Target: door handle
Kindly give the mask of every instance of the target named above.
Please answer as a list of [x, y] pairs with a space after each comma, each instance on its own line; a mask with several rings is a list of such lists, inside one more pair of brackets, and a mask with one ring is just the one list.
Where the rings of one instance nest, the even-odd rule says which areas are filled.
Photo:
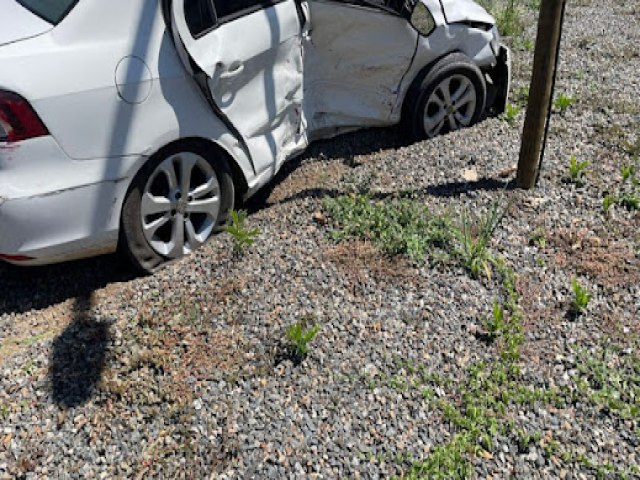
[[235, 62], [228, 68], [226, 72], [225, 72], [220, 75], [220, 79], [227, 80], [235, 77], [241, 74], [244, 70], [244, 64], [240, 62]]

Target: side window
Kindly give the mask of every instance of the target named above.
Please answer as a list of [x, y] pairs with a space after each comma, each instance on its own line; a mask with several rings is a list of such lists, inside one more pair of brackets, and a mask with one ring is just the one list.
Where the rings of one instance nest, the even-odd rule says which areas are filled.
[[216, 16], [211, 3], [211, 0], [184, 0], [185, 20], [192, 36], [196, 38], [211, 30], [216, 25]]
[[273, 3], [277, 3], [275, 1], [261, 0], [214, 0], [215, 8], [218, 18], [222, 20], [235, 15], [245, 10], [251, 9], [260, 5], [266, 6]]

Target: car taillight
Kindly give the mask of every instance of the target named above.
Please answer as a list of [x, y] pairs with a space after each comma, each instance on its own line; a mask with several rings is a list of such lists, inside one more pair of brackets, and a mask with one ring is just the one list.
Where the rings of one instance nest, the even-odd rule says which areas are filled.
[[9, 142], [16, 142], [32, 138], [48, 135], [49, 133], [46, 127], [28, 102], [19, 95], [11, 92], [0, 90], [0, 137], [5, 136], [1, 140]]
[[0, 260], [4, 260], [12, 262], [23, 262], [31, 260], [34, 258], [30, 257], [21, 255], [14, 255], [0, 254]]

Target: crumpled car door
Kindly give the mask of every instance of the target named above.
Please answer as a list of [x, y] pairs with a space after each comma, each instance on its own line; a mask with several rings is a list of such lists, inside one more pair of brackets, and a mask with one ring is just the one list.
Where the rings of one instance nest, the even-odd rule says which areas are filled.
[[341, 131], [368, 126], [384, 126], [396, 123], [400, 118], [399, 97], [400, 87], [415, 55], [419, 35], [401, 14], [382, 0], [308, 0], [311, 22], [311, 34], [305, 45], [305, 109], [310, 139], [330, 136]]
[[185, 4], [191, 9], [195, 8], [190, 0], [173, 0], [172, 21], [175, 32], [191, 59], [183, 58], [188, 70], [193, 71], [192, 60], [195, 67], [205, 74], [211, 99], [226, 121], [231, 122], [249, 151], [257, 175], [269, 169], [275, 170], [281, 162], [306, 148], [307, 142], [303, 109], [303, 66], [302, 45], [303, 23], [296, 0], [276, 0], [268, 2], [261, 0], [212, 0], [204, 0], [204, 8], [214, 8], [214, 26], [202, 32], [193, 33], [194, 26], [188, 24], [188, 19], [193, 17], [193, 13], [185, 10]]

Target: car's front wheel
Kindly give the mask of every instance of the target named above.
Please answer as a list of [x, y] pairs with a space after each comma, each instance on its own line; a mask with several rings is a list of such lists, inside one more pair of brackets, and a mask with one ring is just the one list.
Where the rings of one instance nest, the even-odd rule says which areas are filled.
[[212, 149], [194, 142], [169, 147], [151, 158], [136, 176], [128, 192], [123, 207], [121, 225], [121, 247], [128, 255], [139, 270], [149, 274], [166, 262], [190, 254], [201, 246], [224, 224], [233, 205], [234, 189], [231, 173], [225, 156]]
[[447, 56], [439, 61], [421, 78], [417, 80], [410, 95], [406, 118], [410, 131], [415, 139], [432, 138], [440, 134], [471, 126], [478, 122], [485, 109], [487, 90], [486, 84], [482, 72], [465, 54], [455, 53]]

